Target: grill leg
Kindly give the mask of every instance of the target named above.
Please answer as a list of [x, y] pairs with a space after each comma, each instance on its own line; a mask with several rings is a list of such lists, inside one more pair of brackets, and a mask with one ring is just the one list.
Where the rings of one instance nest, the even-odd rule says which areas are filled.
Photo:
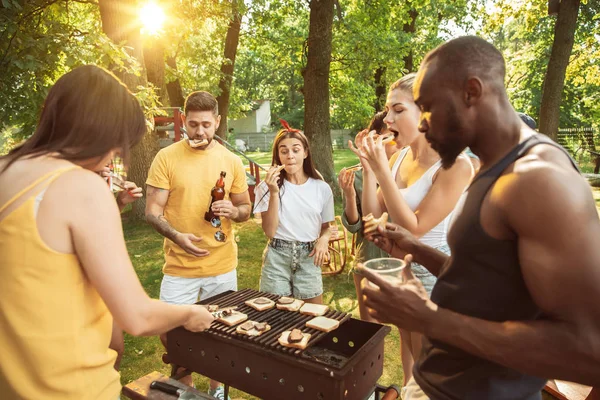
[[229, 391], [229, 385], [225, 384], [224, 385], [224, 397], [226, 400], [228, 399]]

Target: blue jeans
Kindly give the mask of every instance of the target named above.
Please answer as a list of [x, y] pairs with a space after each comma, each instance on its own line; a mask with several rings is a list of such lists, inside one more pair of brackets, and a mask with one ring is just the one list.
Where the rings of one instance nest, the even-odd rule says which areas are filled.
[[284, 296], [291, 296], [298, 299], [308, 299], [316, 297], [323, 293], [323, 288], [321, 268], [314, 265], [314, 257], [309, 255], [314, 247], [314, 242], [305, 242], [289, 241], [278, 239], [272, 239], [267, 246], [263, 255], [263, 265], [260, 283], [260, 290], [266, 292]]
[[[423, 266], [420, 264], [412, 262], [411, 269], [416, 278], [417, 278], [422, 282], [425, 289], [429, 296], [431, 296], [432, 289], [438, 279], [432, 274]], [[443, 245], [435, 248], [448, 255], [450, 254], [450, 250], [447, 244]]]

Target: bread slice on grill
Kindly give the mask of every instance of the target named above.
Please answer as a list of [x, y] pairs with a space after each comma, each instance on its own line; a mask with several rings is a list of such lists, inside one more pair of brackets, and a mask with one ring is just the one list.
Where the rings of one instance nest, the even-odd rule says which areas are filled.
[[[249, 320], [241, 324], [236, 327], [236, 332], [239, 334], [251, 336], [259, 336], [266, 332], [268, 332], [272, 327], [266, 323], [263, 323], [265, 328], [263, 331], [257, 329], [257, 325], [262, 324], [258, 322]], [[251, 325], [251, 329], [245, 329], [250, 327]]]
[[265, 297], [257, 297], [259, 298], [252, 299], [245, 302], [245, 304], [253, 308], [258, 311], [262, 311], [270, 309], [274, 307], [275, 306], [275, 302]]
[[303, 333], [303, 337], [301, 341], [292, 343], [289, 342], [289, 336], [292, 331], [285, 331], [281, 333], [281, 334], [278, 340], [279, 344], [286, 347], [294, 348], [303, 350], [306, 348], [311, 337], [311, 334]]
[[306, 322], [306, 326], [310, 328], [316, 329], [325, 332], [329, 332], [338, 328], [339, 326], [339, 321], [334, 319], [328, 318], [322, 316], [318, 316]]
[[319, 316], [323, 315], [328, 311], [329, 307], [326, 305], [319, 304], [305, 303], [300, 309], [300, 313], [303, 314], [315, 316]]
[[[299, 299], [295, 299], [288, 297], [281, 297], [277, 302], [276, 306], [278, 309], [295, 312], [299, 310], [304, 304], [304, 301]], [[283, 304], [281, 303], [282, 301], [287, 303], [288, 304]]]
[[249, 318], [246, 314], [236, 311], [232, 311], [232, 314], [231, 314], [227, 316], [222, 316], [217, 319], [217, 321], [229, 326], [233, 326], [245, 321]]

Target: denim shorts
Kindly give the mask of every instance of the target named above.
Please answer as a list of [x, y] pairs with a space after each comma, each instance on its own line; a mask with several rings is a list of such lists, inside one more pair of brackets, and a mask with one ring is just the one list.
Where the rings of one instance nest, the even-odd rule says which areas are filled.
[[[417, 279], [418, 278], [422, 283], [425, 289], [430, 297], [433, 288], [437, 280], [437, 277], [430, 273], [425, 267], [420, 264], [413, 262], [411, 265], [411, 270]], [[450, 255], [450, 250], [447, 244], [441, 245], [443, 246], [436, 247], [436, 249], [446, 254]]]
[[263, 255], [263, 265], [260, 282], [260, 290], [266, 292], [284, 296], [291, 296], [298, 299], [308, 299], [316, 297], [323, 293], [323, 288], [321, 268], [314, 265], [314, 258], [309, 256], [314, 247], [314, 243], [289, 241], [278, 239], [272, 239], [267, 246]]

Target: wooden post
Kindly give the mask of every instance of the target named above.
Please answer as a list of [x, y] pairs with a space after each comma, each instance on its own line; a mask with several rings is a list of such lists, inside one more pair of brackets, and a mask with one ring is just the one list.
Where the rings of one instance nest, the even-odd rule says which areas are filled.
[[182, 126], [181, 115], [182, 115], [179, 108], [176, 108], [174, 111], [174, 142], [177, 142], [181, 140], [182, 134]]

